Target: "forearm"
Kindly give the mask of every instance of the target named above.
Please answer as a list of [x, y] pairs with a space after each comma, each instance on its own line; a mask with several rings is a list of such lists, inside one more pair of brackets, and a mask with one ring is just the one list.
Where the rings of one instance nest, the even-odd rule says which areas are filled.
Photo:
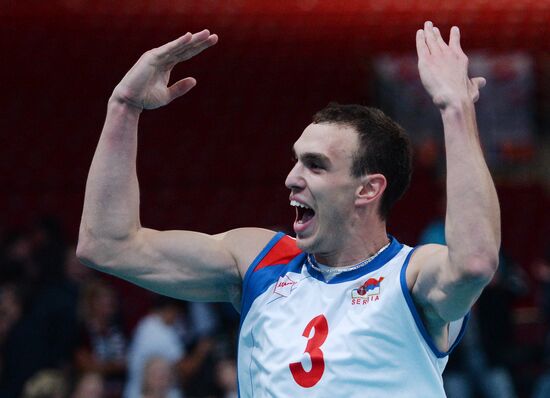
[[91, 166], [87, 180], [83, 212], [80, 229], [79, 246], [87, 239], [103, 241], [108, 240], [121, 240], [126, 238], [139, 228], [139, 190], [136, 169], [137, 141], [137, 132], [140, 110], [124, 103], [111, 99], [108, 104], [107, 116]]
[[444, 127], [447, 165], [447, 207], [445, 229], [446, 239], [449, 250], [449, 258], [452, 264], [462, 267], [466, 270], [491, 275], [497, 263], [498, 251], [500, 244], [500, 213], [496, 190], [482, 152], [477, 129], [474, 104], [470, 99], [446, 107], [441, 111]]

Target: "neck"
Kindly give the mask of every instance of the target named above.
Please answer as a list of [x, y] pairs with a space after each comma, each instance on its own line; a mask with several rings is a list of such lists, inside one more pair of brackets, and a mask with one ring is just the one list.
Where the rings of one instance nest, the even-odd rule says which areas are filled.
[[343, 240], [343, 245], [339, 248], [331, 252], [319, 253], [314, 254], [315, 260], [319, 263], [330, 266], [337, 267], [343, 267], [356, 264], [374, 255], [390, 242], [385, 227], [365, 232], [360, 234], [356, 233]]

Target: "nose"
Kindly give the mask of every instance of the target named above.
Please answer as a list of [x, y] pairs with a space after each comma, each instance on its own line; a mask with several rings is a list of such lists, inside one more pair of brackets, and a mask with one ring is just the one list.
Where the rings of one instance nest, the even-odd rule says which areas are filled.
[[300, 190], [305, 187], [305, 181], [302, 175], [303, 168], [298, 160], [285, 179], [285, 186], [289, 189], [293, 191]]

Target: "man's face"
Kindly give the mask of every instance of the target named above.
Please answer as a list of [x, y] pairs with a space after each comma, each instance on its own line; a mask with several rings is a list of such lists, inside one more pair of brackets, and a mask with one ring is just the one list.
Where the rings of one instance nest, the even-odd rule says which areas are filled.
[[303, 250], [312, 253], [327, 255], [344, 248], [347, 236], [352, 232], [354, 223], [355, 195], [361, 184], [361, 180], [350, 175], [353, 157], [357, 150], [359, 143], [358, 133], [351, 127], [330, 123], [310, 124], [293, 146], [296, 163], [287, 177], [285, 184], [291, 191], [290, 197], [291, 205], [296, 207], [296, 219], [293, 225], [298, 246]]

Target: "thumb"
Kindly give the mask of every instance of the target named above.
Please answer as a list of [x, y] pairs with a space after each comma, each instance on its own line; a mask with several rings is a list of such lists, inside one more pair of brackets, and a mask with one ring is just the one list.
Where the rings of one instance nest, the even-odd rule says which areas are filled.
[[474, 103], [478, 101], [480, 92], [480, 89], [484, 87], [486, 84], [486, 79], [482, 77], [476, 77], [471, 79], [471, 83], [473, 87], [472, 93], [472, 99]]
[[190, 77], [180, 80], [172, 85], [173, 86], [168, 87], [168, 91], [170, 96], [170, 101], [171, 101], [185, 94], [193, 88], [197, 83], [195, 79]]
[[472, 83], [479, 89], [485, 87], [486, 83], [486, 79], [482, 77], [476, 77], [471, 79]]

